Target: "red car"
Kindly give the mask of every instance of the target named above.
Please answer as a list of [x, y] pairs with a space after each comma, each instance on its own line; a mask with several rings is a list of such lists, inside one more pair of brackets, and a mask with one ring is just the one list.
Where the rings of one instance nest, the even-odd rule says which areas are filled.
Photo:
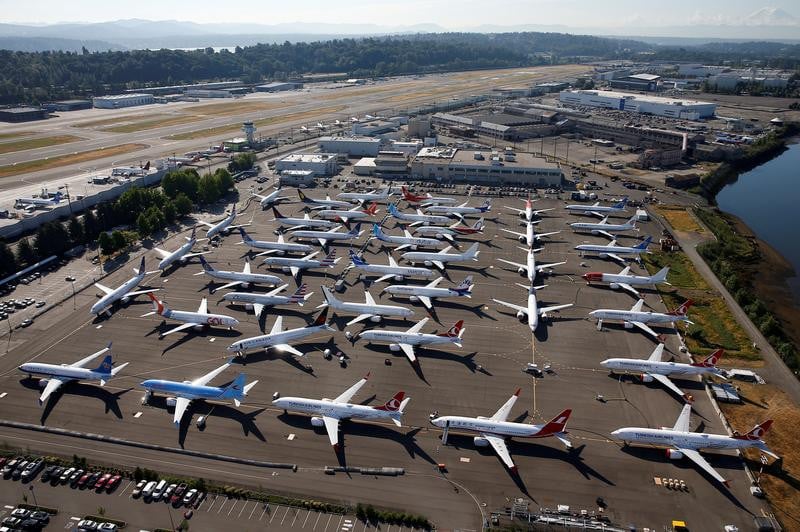
[[81, 476], [77, 483], [77, 487], [81, 488], [85, 487], [89, 479], [92, 475], [91, 473], [85, 473], [85, 474]]
[[101, 491], [112, 476], [110, 473], [105, 473], [99, 478], [93, 487], [98, 491]]
[[106, 483], [106, 491], [109, 493], [116, 489], [119, 484], [121, 481], [121, 476], [119, 475], [113, 475]]

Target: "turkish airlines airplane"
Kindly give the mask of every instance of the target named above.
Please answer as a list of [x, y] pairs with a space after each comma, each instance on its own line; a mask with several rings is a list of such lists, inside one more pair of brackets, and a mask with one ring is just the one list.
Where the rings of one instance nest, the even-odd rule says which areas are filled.
[[415, 226], [421, 224], [448, 223], [452, 220], [449, 217], [440, 215], [425, 214], [418, 208], [415, 215], [401, 212], [397, 209], [396, 204], [390, 204], [388, 207], [388, 211], [389, 215], [398, 220], [409, 222], [412, 222], [410, 226]]
[[552, 263], [536, 264], [535, 256], [535, 252], [541, 251], [542, 248], [532, 249], [534, 248], [522, 248], [526, 250], [526, 263], [523, 264], [507, 260], [499, 257], [497, 260], [506, 264], [516, 267], [519, 274], [522, 275], [527, 276], [530, 284], [532, 285], [538, 273], [544, 273], [556, 266], [566, 264], [566, 261]]
[[126, 303], [133, 297], [157, 291], [158, 289], [149, 289], [134, 291], [130, 291], [141, 283], [147, 273], [145, 266], [145, 258], [142, 256], [139, 269], [134, 268], [135, 276], [131, 278], [115, 289], [111, 289], [99, 283], [95, 283], [95, 286], [105, 294], [91, 308], [89, 313], [97, 315], [104, 313], [110, 316], [109, 308], [117, 302]]
[[320, 219], [339, 221], [346, 224], [351, 220], [360, 220], [375, 215], [378, 211], [377, 204], [373, 202], [368, 208], [364, 209], [357, 207], [348, 210], [332, 209], [325, 209], [317, 211], [317, 218]]
[[544, 209], [534, 210], [532, 206], [533, 202], [529, 197], [525, 201], [525, 209], [518, 209], [513, 207], [507, 206], [505, 208], [512, 210], [518, 213], [519, 215], [524, 221], [529, 222], [533, 221], [533, 217], [538, 217], [541, 213], [551, 211], [556, 209], [552, 208], [548, 208]]
[[679, 389], [669, 378], [675, 376], [693, 376], [710, 374], [727, 379], [724, 371], [715, 366], [724, 353], [724, 349], [718, 349], [699, 363], [692, 363], [662, 362], [662, 356], [665, 344], [659, 343], [648, 359], [609, 358], [599, 363], [602, 367], [611, 370], [612, 374], [617, 372], [640, 375], [642, 381], [648, 383], [655, 380], [674, 393], [689, 403], [693, 401], [693, 397]]
[[437, 286], [444, 278], [439, 277], [426, 285], [390, 285], [383, 289], [382, 293], [385, 292], [395, 296], [400, 296], [407, 297], [413, 302], [418, 301], [422, 303], [428, 311], [433, 311], [433, 305], [432, 300], [441, 297], [462, 297], [471, 298], [471, 292], [473, 288], [473, 278], [470, 274], [460, 284], [453, 288], [441, 288]]
[[283, 316], [278, 315], [270, 333], [237, 341], [227, 347], [227, 351], [242, 355], [253, 349], [262, 349], [267, 350], [272, 348], [280, 352], [288, 352], [297, 356], [305, 356], [302, 352], [290, 345], [289, 342], [301, 340], [318, 332], [335, 330], [327, 324], [328, 308], [321, 312], [312, 325], [293, 329], [282, 330], [282, 322]]
[[414, 228], [414, 233], [418, 233], [424, 236], [431, 236], [440, 239], [445, 239], [452, 243], [456, 242], [452, 236], [459, 235], [463, 235], [482, 234], [485, 226], [484, 218], [481, 218], [471, 226], [465, 226], [461, 225], [461, 220], [449, 226], [429, 226], [425, 225]]
[[462, 347], [461, 339], [465, 330], [462, 319], [456, 323], [444, 333], [438, 334], [429, 334], [420, 332], [430, 318], [425, 318], [406, 331], [393, 331], [382, 329], [373, 329], [360, 332], [356, 335], [354, 340], [363, 339], [370, 343], [375, 342], [388, 343], [391, 351], [402, 351], [413, 365], [418, 362], [414, 349], [415, 346], [420, 346], [452, 344]]
[[691, 300], [687, 300], [674, 311], [667, 313], [662, 313], [641, 311], [645, 300], [641, 299], [629, 310], [601, 309], [590, 312], [589, 315], [597, 320], [597, 329], [602, 331], [602, 324], [603, 320], [614, 320], [623, 321], [625, 329], [636, 327], [660, 341], [661, 337], [646, 324], [665, 324], [678, 322], [680, 321], [692, 324], [686, 315], [689, 308], [694, 302]]
[[184, 323], [177, 326], [163, 333], [158, 334], [160, 339], [170, 334], [192, 328], [197, 331], [199, 331], [206, 327], [215, 326], [227, 327], [230, 330], [239, 325], [239, 321], [232, 317], [220, 314], [212, 314], [208, 313], [207, 298], [202, 298], [197, 312], [171, 310], [160, 300], [152, 294], [147, 294], [153, 304], [154, 311], [141, 315], [144, 317], [156, 314], [164, 318], [182, 322]]
[[389, 244], [401, 244], [395, 248], [395, 252], [407, 248], [411, 248], [411, 250], [416, 250], [420, 247], [437, 248], [441, 245], [441, 241], [434, 238], [415, 237], [406, 229], [403, 230], [405, 236], [398, 236], [388, 235], [384, 233], [376, 222], [373, 226], [373, 238]]
[[280, 397], [272, 401], [273, 405], [284, 410], [312, 414], [311, 423], [313, 427], [324, 427], [335, 452], [339, 452], [339, 421], [345, 419], [386, 420], [391, 420], [396, 426], [401, 427], [401, 418], [405, 408], [410, 400], [401, 390], [394, 397], [381, 406], [370, 406], [349, 402], [369, 379], [368, 374], [340, 395], [333, 399], [313, 399], [297, 397]]
[[774, 421], [768, 420], [756, 426], [746, 434], [740, 434], [736, 431], [732, 436], [691, 432], [689, 427], [691, 412], [691, 404], [685, 404], [673, 428], [653, 428], [627, 427], [613, 431], [611, 435], [627, 444], [632, 443], [650, 444], [666, 448], [667, 457], [675, 460], [685, 457], [691, 460], [713, 478], [729, 487], [729, 482], [710, 465], [698, 451], [705, 449], [742, 449], [754, 447], [764, 453], [777, 459], [778, 455], [770, 450], [762, 439]]
[[320, 307], [328, 306], [336, 312], [341, 311], [348, 313], [355, 313], [359, 314], [345, 325], [349, 326], [368, 319], [374, 322], [379, 322], [382, 317], [400, 317], [406, 319], [414, 314], [413, 310], [408, 308], [394, 305], [381, 305], [377, 304], [369, 292], [365, 290], [365, 303], [361, 303], [345, 302], [337, 299], [327, 287], [321, 286], [325, 301]]
[[464, 253], [447, 253], [453, 248], [449, 246], [438, 252], [428, 252], [412, 251], [404, 253], [400, 256], [405, 260], [411, 262], [412, 265], [418, 262], [422, 262], [426, 266], [436, 266], [439, 270], [444, 270], [447, 263], [456, 262], [477, 261], [480, 251], [478, 250], [479, 242], [474, 242]]
[[196, 228], [193, 228], [190, 236], [184, 238], [188, 241], [175, 250], [171, 252], [155, 247], [153, 249], [162, 259], [158, 264], [157, 269], [162, 271], [166, 270], [169, 266], [176, 262], [184, 264], [191, 258], [206, 254], [211, 252], [190, 252], [197, 241], [196, 236]]
[[602, 282], [609, 283], [610, 289], [621, 289], [626, 291], [641, 299], [642, 297], [639, 291], [634, 288], [634, 286], [651, 286], [659, 284], [664, 284], [671, 285], [666, 280], [669, 271], [669, 267], [665, 267], [655, 274], [651, 276], [638, 276], [629, 274], [631, 267], [627, 266], [618, 274], [614, 274], [598, 272], [591, 272], [587, 273], [582, 276], [590, 285], [593, 282]]
[[535, 332], [538, 327], [540, 318], [547, 318], [549, 313], [573, 306], [573, 303], [542, 307], [538, 307], [535, 291], [548, 286], [546, 285], [535, 287], [528, 287], [519, 284], [517, 285], [528, 290], [528, 299], [525, 307], [492, 298], [494, 302], [517, 311], [517, 318], [521, 321], [526, 318], [531, 332]]
[[480, 433], [473, 439], [475, 447], [482, 447], [491, 446], [502, 461], [511, 472], [517, 473], [517, 468], [512, 459], [505, 440], [512, 437], [527, 438], [539, 438], [552, 436], [559, 440], [568, 449], [572, 449], [572, 444], [567, 437], [566, 424], [571, 414], [571, 409], [565, 410], [547, 423], [539, 425], [506, 421], [522, 389], [517, 389], [508, 401], [491, 417], [440, 416], [430, 420], [433, 425], [443, 429], [442, 444], [446, 446], [449, 430], [454, 429]]

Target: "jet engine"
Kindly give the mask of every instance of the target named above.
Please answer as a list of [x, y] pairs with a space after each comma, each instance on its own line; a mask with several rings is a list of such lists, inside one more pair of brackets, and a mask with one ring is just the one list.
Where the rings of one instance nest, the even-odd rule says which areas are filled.
[[415, 302], [419, 301], [419, 297], [415, 295], [412, 295], [408, 297], [411, 302]]
[[430, 267], [434, 265], [433, 264], [430, 260], [425, 260], [424, 263], [426, 267]]
[[244, 306], [247, 311], [251, 311], [254, 310], [254, 305], [251, 303], [246, 303]]
[[593, 235], [595, 235], [599, 234], [599, 231], [595, 229], [593, 230], [592, 230], [589, 232]]
[[525, 313], [521, 311], [519, 311], [516, 313], [516, 317], [521, 321], [525, 321], [527, 318]]
[[474, 445], [477, 447], [486, 447], [490, 445], [488, 439], [483, 437], [478, 436], [473, 438]]
[[177, 403], [177, 398], [173, 397], [167, 397], [166, 400], [166, 405], [169, 407], [175, 407]]
[[670, 459], [675, 460], [683, 458], [684, 454], [681, 452], [677, 450], [671, 449], [667, 449], [666, 452], [666, 456]]
[[399, 282], [404, 280], [404, 277], [401, 275], [395, 275], [394, 278], [394, 280]]
[[394, 344], [390, 344], [389, 347], [392, 352], [399, 352], [401, 348], [399, 344], [393, 343]]
[[374, 315], [369, 318], [372, 322], [376, 323], [381, 321], [381, 316], [378, 315]]
[[642, 374], [641, 377], [642, 382], [646, 383], [650, 383], [653, 382], [654, 378], [651, 375], [647, 374]]
[[526, 236], [520, 236], [519, 235], [518, 240], [520, 243], [525, 243], [527, 239]]
[[283, 273], [289, 273], [291, 271], [289, 266], [282, 266], [281, 270], [282, 270]]
[[616, 290], [620, 288], [620, 284], [618, 283], [610, 283], [610, 288]]
[[241, 285], [242, 288], [249, 289], [251, 287], [251, 283], [249, 282], [243, 282]]
[[39, 388], [45, 388], [49, 381], [49, 379], [40, 379], [38, 383]]
[[517, 271], [518, 271], [518, 274], [522, 276], [526, 276], [527, 274], [527, 272], [525, 268], [520, 267]]
[[120, 303], [123, 305], [127, 305], [129, 303], [130, 299], [130, 297], [129, 296], [125, 296], [120, 299]]
[[324, 422], [323, 418], [315, 416], [311, 418], [311, 422], [312, 426], [317, 427], [322, 427], [324, 426]]
[[197, 324], [192, 327], [194, 329], [192, 330], [198, 331], [198, 332], [203, 330], [204, 326], [203, 324]]
[[602, 259], [608, 258], [608, 254], [606, 253], [600, 253], [598, 254], [599, 258], [604, 258]]
[[634, 325], [631, 323], [626, 321], [625, 323], [624, 321], [624, 328], [627, 329], [632, 329]]

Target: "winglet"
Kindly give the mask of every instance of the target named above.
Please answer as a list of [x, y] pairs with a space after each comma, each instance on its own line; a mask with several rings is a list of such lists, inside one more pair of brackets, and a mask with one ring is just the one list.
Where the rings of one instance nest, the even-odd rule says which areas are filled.
[[519, 397], [519, 396], [521, 392], [521, 388], [517, 388], [517, 389], [513, 395], [517, 397]]

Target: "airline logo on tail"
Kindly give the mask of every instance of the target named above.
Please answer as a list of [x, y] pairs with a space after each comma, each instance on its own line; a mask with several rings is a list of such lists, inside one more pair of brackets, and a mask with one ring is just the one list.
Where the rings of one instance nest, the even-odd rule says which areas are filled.
[[151, 300], [153, 304], [154, 311], [159, 315], [163, 315], [165, 308], [164, 304], [151, 293], [146, 294]]
[[401, 186], [402, 195], [404, 199], [410, 202], [420, 202], [428, 198], [412, 194], [409, 192], [406, 186]]
[[300, 303], [305, 300], [305, 296], [307, 292], [307, 284], [303, 283], [289, 298], [289, 302], [294, 303]]
[[464, 321], [460, 320], [454, 324], [448, 331], [438, 335], [441, 336], [451, 338], [459, 338], [463, 329]]
[[107, 374], [111, 374], [113, 365], [112, 359], [112, 355], [106, 355], [106, 356], [98, 367], [93, 371], [100, 373]]
[[693, 300], [689, 299], [681, 305], [674, 311], [669, 313], [670, 315], [679, 316], [686, 316], [688, 310], [691, 306], [693, 304]]
[[376, 223], [377, 224], [373, 224], [373, 235], [374, 237], [379, 239], [380, 240], [384, 240], [384, 235], [378, 224]]
[[348, 234], [353, 235], [357, 235], [360, 233], [361, 223], [359, 222], [355, 227], [348, 232]]
[[202, 255], [199, 258], [202, 267], [204, 271], [209, 272], [213, 272], [215, 271], [213, 267], [206, 261]]
[[628, 199], [628, 198], [626, 195], [621, 201], [614, 205], [615, 208], [623, 208], [627, 205]]
[[328, 312], [329, 308], [327, 306], [320, 314], [316, 319], [313, 324], [313, 326], [322, 326], [326, 324]]
[[747, 433], [743, 435], [734, 435], [733, 437], [736, 439], [745, 440], [749, 440], [753, 441], [762, 439], [762, 438], [771, 427], [774, 421], [770, 419], [756, 426], [752, 430]]
[[336, 253], [335, 249], [332, 249], [321, 262], [321, 265], [331, 267], [335, 265], [336, 264], [336, 260], [335, 259]]
[[481, 212], [485, 212], [490, 210], [491, 208], [491, 200], [487, 199], [479, 209]]
[[350, 252], [350, 258], [354, 265], [359, 266], [364, 266], [368, 265], [368, 263], [360, 257], [351, 249]]
[[368, 208], [361, 211], [369, 215], [375, 215], [378, 211], [378, 207], [376, 203], [372, 202]]
[[652, 236], [648, 236], [646, 239], [636, 246], [635, 245], [634, 249], [644, 249], [646, 250], [652, 240]]
[[718, 349], [701, 362], [691, 364], [692, 366], [699, 367], [705, 367], [709, 368], [716, 367], [717, 363], [722, 357], [724, 353], [724, 349]]
[[246, 232], [242, 227], [238, 228], [241, 235], [243, 241], [246, 242], [252, 242], [253, 240]]
[[572, 411], [571, 409], [566, 409], [555, 417], [543, 427], [537, 435], [543, 435], [541, 436], [552, 434], [561, 433], [565, 432], [566, 425]]
[[461, 294], [465, 294], [471, 292], [473, 284], [472, 280], [472, 276], [470, 275], [461, 282], [458, 286], [454, 288], [454, 292], [455, 291]]
[[399, 391], [389, 400], [383, 405], [374, 407], [377, 411], [378, 410], [393, 412], [398, 412], [402, 405], [405, 394], [403, 391]]
[[311, 201], [307, 198], [307, 197], [302, 191], [298, 189], [298, 196], [299, 198], [302, 202], [307, 203]]

